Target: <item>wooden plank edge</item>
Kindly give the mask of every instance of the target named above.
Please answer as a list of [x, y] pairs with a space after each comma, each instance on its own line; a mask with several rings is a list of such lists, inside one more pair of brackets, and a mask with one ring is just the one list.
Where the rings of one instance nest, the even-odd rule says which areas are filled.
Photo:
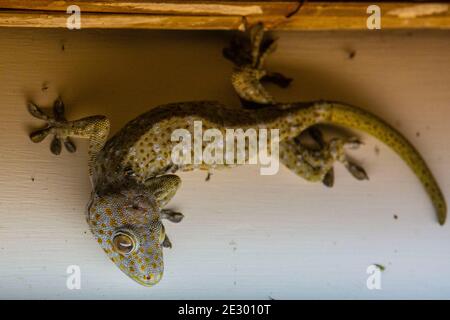
[[[211, 30], [230, 30], [243, 29], [245, 20], [250, 24], [260, 21], [264, 22], [268, 29], [287, 30], [367, 30], [367, 3], [351, 4], [345, 7], [330, 3], [308, 3], [298, 13], [288, 19], [283, 15], [252, 15], [247, 17], [222, 15], [218, 16], [165, 15], [143, 14], [99, 13], [81, 13], [81, 28], [120, 29], [156, 29]], [[450, 29], [450, 15], [448, 7], [439, 7], [446, 9], [437, 13], [430, 10], [419, 12], [415, 16], [412, 8], [423, 5], [411, 5], [387, 3], [379, 5], [381, 9], [381, 29]], [[0, 26], [7, 27], [65, 28], [69, 15], [61, 12], [0, 10]]]
[[265, 15], [265, 14], [286, 16], [295, 11], [300, 6], [301, 1], [292, 0], [278, 1], [201, 1], [197, 0], [191, 1], [149, 1], [137, 0], [133, 1], [89, 0], [68, 1], [64, 0], [60, 0], [56, 1], [52, 0], [0, 0], [0, 9], [22, 10], [53, 11], [66, 12], [70, 5], [78, 5], [83, 13], [126, 13], [149, 14], [172, 15], [189, 15], [234, 16]]

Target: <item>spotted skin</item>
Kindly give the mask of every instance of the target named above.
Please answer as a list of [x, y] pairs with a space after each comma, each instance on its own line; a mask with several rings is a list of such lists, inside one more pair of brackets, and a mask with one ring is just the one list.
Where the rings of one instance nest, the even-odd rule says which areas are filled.
[[[162, 277], [164, 268], [163, 261], [162, 243], [164, 239], [159, 236], [163, 234], [163, 226], [159, 214], [159, 209], [154, 199], [148, 198], [145, 192], [141, 193], [147, 197], [142, 201], [136, 201], [136, 195], [134, 190], [122, 190], [118, 192], [114, 192], [101, 196], [94, 194], [88, 209], [88, 220], [91, 230], [96, 237], [100, 246], [114, 263], [131, 278], [142, 285], [149, 286], [153, 285], [159, 282]], [[114, 234], [123, 230], [130, 231], [137, 236], [137, 245], [132, 253], [125, 255], [119, 253], [115, 251], [113, 243]]]
[[172, 222], [180, 222], [182, 214], [164, 208], [176, 193], [181, 184], [180, 178], [172, 173], [197, 169], [209, 170], [235, 166], [231, 165], [208, 164], [179, 166], [172, 163], [171, 155], [175, 142], [170, 141], [172, 132], [177, 129], [186, 129], [194, 136], [194, 121], [201, 121], [204, 129], [217, 129], [224, 135], [226, 129], [279, 129], [281, 161], [290, 169], [310, 181], [323, 181], [332, 185], [332, 165], [334, 161], [341, 161], [357, 179], [365, 179], [365, 173], [362, 169], [347, 161], [344, 152], [344, 146], [355, 142], [332, 141], [316, 154], [305, 151], [296, 141], [301, 133], [312, 126], [324, 123], [362, 130], [372, 135], [392, 148], [411, 168], [423, 184], [435, 207], [440, 225], [445, 223], [446, 215], [446, 202], [434, 177], [421, 156], [415, 149], [400, 133], [377, 117], [361, 109], [343, 103], [328, 101], [320, 101], [296, 103], [272, 103], [270, 108], [262, 108], [254, 110], [230, 109], [214, 101], [195, 101], [169, 104], [156, 107], [126, 124], [118, 133], [108, 140], [109, 122], [104, 116], [95, 116], [73, 121], [66, 121], [63, 117], [61, 110], [56, 110], [57, 116], [47, 116], [35, 104], [28, 104], [31, 115], [48, 122], [46, 127], [30, 134], [32, 142], [40, 142], [49, 134], [64, 141], [70, 137], [89, 138], [89, 170], [93, 189], [86, 216], [88, 223], [95, 238], [108, 257], [129, 277], [144, 286], [153, 286], [162, 279], [164, 269], [163, 258], [163, 247], [170, 248], [172, 244], [166, 234], [162, 220], [166, 219]]

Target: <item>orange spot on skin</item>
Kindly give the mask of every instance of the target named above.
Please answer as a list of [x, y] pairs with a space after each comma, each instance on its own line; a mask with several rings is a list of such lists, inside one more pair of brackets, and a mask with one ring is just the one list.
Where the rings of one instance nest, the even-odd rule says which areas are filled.
[[101, 243], [103, 242], [101, 238], [98, 238], [97, 240], [99, 244], [103, 244]]
[[106, 208], [105, 211], [106, 214], [110, 216], [112, 215], [112, 212], [110, 208]]

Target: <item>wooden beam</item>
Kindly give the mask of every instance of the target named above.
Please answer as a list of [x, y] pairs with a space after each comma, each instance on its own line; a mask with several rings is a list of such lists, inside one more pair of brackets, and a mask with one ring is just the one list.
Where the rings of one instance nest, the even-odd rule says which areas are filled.
[[[322, 2], [308, 2], [300, 6], [298, 1], [212, 1], [208, 2], [194, 1], [99, 1], [86, 0], [78, 1], [24, 0], [0, 0], [0, 27], [11, 27], [65, 28], [68, 16], [66, 12], [68, 4], [78, 4], [81, 9], [81, 28], [124, 29], [181, 29], [204, 30], [224, 30], [243, 29], [245, 22], [252, 23], [263, 20], [268, 29], [291, 30], [367, 30], [366, 22], [368, 17], [367, 8], [371, 3], [356, 2], [350, 3]], [[381, 29], [450, 29], [450, 5], [442, 3], [425, 3], [392, 2], [376, 4], [381, 8]]]
[[87, 0], [70, 1], [60, 0], [0, 0], [0, 8], [9, 9], [15, 9], [66, 12], [68, 6], [75, 4], [79, 6], [83, 12], [96, 13], [131, 13], [150, 14], [173, 15], [188, 15], [237, 16], [260, 15], [270, 14], [273, 15], [287, 15], [296, 10], [300, 6], [300, 1], [291, 0], [279, 1], [234, 1], [230, 0], [214, 1], [191, 1], [173, 0], [175, 1], [159, 0], [129, 0], [113, 1], [109, 0], [105, 1]]

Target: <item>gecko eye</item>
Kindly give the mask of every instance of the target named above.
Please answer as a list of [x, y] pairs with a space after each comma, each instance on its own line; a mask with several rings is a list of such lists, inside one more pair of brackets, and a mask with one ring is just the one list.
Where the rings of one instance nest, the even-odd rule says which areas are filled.
[[135, 238], [131, 233], [124, 231], [119, 231], [114, 234], [113, 241], [113, 247], [115, 251], [121, 254], [126, 255], [131, 253], [137, 249], [137, 241], [136, 243]]

